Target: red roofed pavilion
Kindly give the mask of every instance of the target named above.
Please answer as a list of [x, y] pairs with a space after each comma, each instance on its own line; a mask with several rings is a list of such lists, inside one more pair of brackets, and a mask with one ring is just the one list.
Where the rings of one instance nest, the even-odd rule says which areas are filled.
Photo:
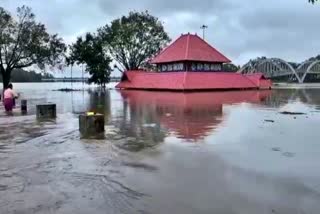
[[222, 64], [231, 62], [229, 59], [197, 35], [189, 34], [181, 35], [178, 39], [166, 48], [158, 55], [153, 59], [150, 62], [157, 65], [158, 71], [177, 71], [182, 70], [197, 71], [217, 71], [222, 70]]
[[120, 83], [116, 87], [122, 89], [166, 90], [177, 90], [181, 91], [200, 90], [214, 90], [247, 89], [267, 89], [271, 87], [271, 81], [265, 79], [264, 75], [243, 75], [239, 73], [223, 72], [223, 64], [232, 62], [228, 58], [197, 35], [188, 34], [182, 35], [175, 41], [156, 56], [149, 62], [156, 65], [156, 71], [145, 71], [141, 70], [135, 71], [127, 71], [124, 73]]
[[230, 60], [217, 50], [211, 46], [197, 35], [186, 34], [180, 36], [176, 41], [166, 48], [157, 56], [151, 61], [153, 64], [157, 64], [173, 62], [186, 61], [192, 62], [193, 61], [198, 61], [212, 63], [227, 63], [231, 62]]

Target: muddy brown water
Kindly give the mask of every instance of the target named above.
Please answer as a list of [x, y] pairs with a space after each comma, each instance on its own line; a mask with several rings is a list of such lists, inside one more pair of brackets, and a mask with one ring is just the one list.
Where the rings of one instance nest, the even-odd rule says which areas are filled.
[[[260, 91], [180, 93], [106, 90], [101, 91], [86, 87], [86, 91], [66, 92], [51, 91], [68, 86], [56, 83], [50, 84], [14, 84], [23, 99], [28, 99], [28, 115], [21, 115], [17, 108], [11, 116], [6, 115], [0, 105], [0, 213], [84, 213], [217, 213], [228, 214], [275, 213], [288, 214], [299, 213], [318, 214], [320, 210], [320, 89], [296, 90], [281, 89], [270, 91]], [[80, 140], [78, 129], [78, 114], [88, 110], [104, 113], [106, 121], [105, 140]], [[35, 104], [52, 102], [57, 104], [58, 118], [52, 121], [36, 121]], [[294, 112], [305, 113], [300, 115], [287, 115], [280, 112]], [[82, 88], [82, 84], [73, 84], [74, 88]]]

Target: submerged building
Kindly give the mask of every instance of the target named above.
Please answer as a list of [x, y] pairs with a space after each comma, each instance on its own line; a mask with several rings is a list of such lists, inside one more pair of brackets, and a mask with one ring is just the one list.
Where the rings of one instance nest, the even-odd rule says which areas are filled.
[[133, 89], [156, 90], [194, 91], [207, 90], [229, 90], [252, 89], [267, 89], [271, 88], [271, 81], [267, 79], [260, 73], [249, 75], [227, 72], [223, 71], [223, 64], [232, 62], [228, 58], [197, 35], [189, 34], [184, 34], [162, 51], [154, 58], [150, 62], [156, 66], [157, 71], [136, 70], [124, 72], [121, 82], [115, 87], [121, 89]]

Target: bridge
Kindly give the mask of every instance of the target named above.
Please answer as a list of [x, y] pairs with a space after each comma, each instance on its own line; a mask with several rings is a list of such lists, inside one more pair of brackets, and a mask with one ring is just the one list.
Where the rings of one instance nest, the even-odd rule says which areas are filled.
[[251, 60], [239, 69], [238, 73], [247, 74], [251, 74], [259, 72], [264, 74], [268, 78], [276, 80], [280, 80], [288, 82], [296, 82], [300, 83], [309, 82], [320, 82], [320, 60], [315, 59], [313, 60], [308, 60], [303, 62], [299, 64], [290, 63], [284, 60], [277, 58], [260, 58], [253, 60]]
[[[42, 79], [42, 82], [83, 82], [87, 83], [89, 78], [76, 77], [70, 78], [72, 77], [65, 77], [61, 78], [56, 78]], [[110, 82], [119, 82], [121, 78], [119, 77], [110, 77]]]

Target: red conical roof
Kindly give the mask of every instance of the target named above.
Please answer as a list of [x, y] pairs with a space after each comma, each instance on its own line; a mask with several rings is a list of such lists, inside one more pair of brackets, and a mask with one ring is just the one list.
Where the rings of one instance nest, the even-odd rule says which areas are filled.
[[181, 35], [178, 39], [166, 48], [158, 55], [152, 60], [151, 59], [151, 63], [156, 64], [172, 62], [185, 61], [193, 61], [212, 62], [227, 63], [231, 62], [229, 59], [198, 36], [190, 34], [184, 34], [186, 35]]

